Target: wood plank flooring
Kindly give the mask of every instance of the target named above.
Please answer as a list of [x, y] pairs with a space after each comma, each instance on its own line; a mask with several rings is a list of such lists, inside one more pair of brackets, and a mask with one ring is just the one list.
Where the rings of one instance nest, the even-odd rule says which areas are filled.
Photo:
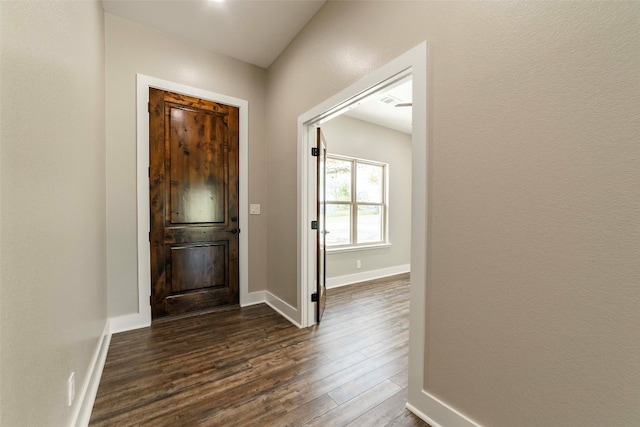
[[228, 311], [216, 312], [155, 323], [149, 328], [113, 335], [90, 423], [92, 427], [115, 426], [429, 426], [406, 409], [409, 292], [408, 275], [399, 276], [329, 290], [324, 320], [314, 328], [299, 329], [264, 304]]

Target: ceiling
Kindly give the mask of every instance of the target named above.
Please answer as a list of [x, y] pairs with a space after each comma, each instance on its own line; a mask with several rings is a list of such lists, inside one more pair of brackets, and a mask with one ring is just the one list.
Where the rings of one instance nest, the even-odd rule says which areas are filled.
[[323, 5], [326, 0], [306, 0], [302, 1], [280, 0], [228, 0], [224, 1], [206, 0], [102, 0], [105, 12], [181, 38], [192, 42], [218, 53], [265, 68], [270, 65]]
[[345, 115], [410, 134], [412, 133], [412, 106], [403, 105], [412, 103], [412, 81], [410, 77], [399, 82], [395, 85], [374, 94], [365, 100], [354, 105]]
[[[267, 69], [323, 5], [327, 0], [140, 0], [102, 0], [105, 12], [183, 39], [215, 52]], [[407, 133], [411, 133], [411, 107], [394, 107], [399, 103], [411, 103], [411, 81], [404, 81], [391, 88], [375, 94], [365, 101], [361, 102], [346, 114], [353, 117]], [[379, 100], [390, 95], [397, 100], [387, 104]]]

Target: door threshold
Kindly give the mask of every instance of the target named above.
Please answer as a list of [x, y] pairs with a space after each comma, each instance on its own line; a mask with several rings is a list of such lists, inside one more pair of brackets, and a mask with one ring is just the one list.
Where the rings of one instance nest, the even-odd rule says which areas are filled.
[[213, 313], [230, 311], [240, 309], [240, 304], [234, 304], [232, 305], [228, 305], [217, 307], [210, 308], [189, 312], [173, 315], [166, 316], [156, 319], [152, 319], [152, 325], [155, 324], [163, 323], [175, 320], [197, 316]]

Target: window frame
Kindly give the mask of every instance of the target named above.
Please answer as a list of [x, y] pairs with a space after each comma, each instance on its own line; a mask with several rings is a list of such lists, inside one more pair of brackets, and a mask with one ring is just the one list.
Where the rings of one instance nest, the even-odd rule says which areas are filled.
[[[351, 251], [361, 249], [370, 249], [390, 246], [388, 229], [389, 213], [389, 165], [388, 163], [332, 153], [327, 153], [326, 158], [350, 162], [351, 166], [350, 180], [351, 188], [351, 201], [342, 201], [330, 200], [325, 195], [325, 201], [326, 205], [336, 205], [349, 206], [351, 211], [350, 220], [350, 243], [346, 244], [325, 245], [328, 252]], [[368, 202], [357, 202], [357, 165], [360, 164], [382, 167], [382, 198], [380, 203]], [[372, 242], [357, 243], [358, 206], [380, 206], [381, 213], [382, 217], [381, 222], [381, 240]]]

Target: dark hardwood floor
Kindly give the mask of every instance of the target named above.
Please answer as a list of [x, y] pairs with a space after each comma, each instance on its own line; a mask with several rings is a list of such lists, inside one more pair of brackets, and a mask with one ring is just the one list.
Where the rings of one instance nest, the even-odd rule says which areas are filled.
[[265, 304], [155, 323], [149, 328], [113, 335], [89, 426], [360, 426], [428, 426], [406, 409], [409, 292], [408, 275], [401, 275], [328, 291], [327, 307], [321, 325], [299, 330]]

